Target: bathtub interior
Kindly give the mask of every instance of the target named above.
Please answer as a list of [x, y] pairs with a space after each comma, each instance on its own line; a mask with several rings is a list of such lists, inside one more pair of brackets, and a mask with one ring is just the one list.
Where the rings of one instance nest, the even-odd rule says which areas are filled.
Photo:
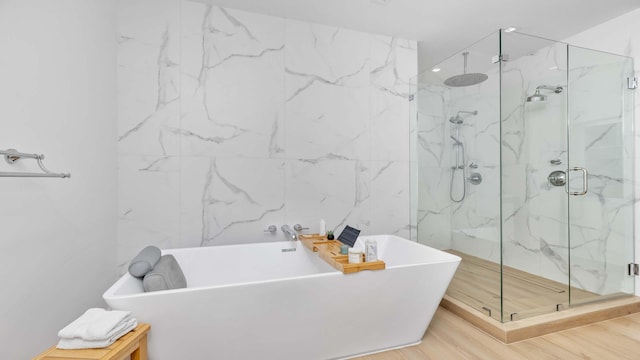
[[[208, 247], [193, 249], [183, 249], [167, 250], [166, 252], [174, 255], [180, 264], [190, 287], [218, 286], [306, 276], [335, 272], [336, 270], [298, 242], [273, 242], [271, 243], [263, 243]], [[281, 251], [285, 249], [290, 250], [295, 248], [295, 251]]]
[[[162, 254], [172, 254], [180, 265], [187, 280], [188, 288], [170, 291], [183, 291], [196, 288], [239, 285], [258, 282], [275, 281], [292, 278], [335, 275], [343, 275], [299, 242], [273, 242], [267, 243], [246, 244], [164, 250]], [[374, 236], [361, 236], [354, 245], [363, 249], [366, 239], [373, 239], [378, 243], [378, 258], [384, 260], [388, 269], [390, 268], [442, 262], [459, 261], [456, 256], [393, 235], [378, 235]], [[108, 297], [133, 295], [150, 296], [154, 293], [144, 293], [141, 280], [126, 274], [104, 294]], [[295, 247], [296, 251], [281, 251]]]
[[[187, 248], [163, 250], [163, 255], [170, 254], [174, 256], [179, 264], [186, 278], [188, 289], [207, 287], [225, 286], [330, 273], [337, 271], [312, 252], [297, 242], [272, 242], [264, 243], [230, 245], [194, 248]], [[144, 293], [141, 280], [133, 277], [127, 273], [106, 292], [105, 296], [120, 296]], [[281, 251], [284, 249], [296, 251]], [[147, 293], [143, 295], [151, 295], [154, 293]]]

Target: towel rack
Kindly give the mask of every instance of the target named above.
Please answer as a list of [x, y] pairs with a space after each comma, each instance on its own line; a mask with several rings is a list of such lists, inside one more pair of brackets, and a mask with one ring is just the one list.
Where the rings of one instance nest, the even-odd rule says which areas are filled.
[[44, 173], [13, 172], [0, 172], [0, 177], [45, 177], [66, 178], [70, 178], [70, 173], [57, 173], [49, 171], [43, 164], [44, 155], [40, 154], [36, 154], [22, 153], [14, 149], [8, 149], [6, 150], [0, 150], [0, 155], [4, 155], [5, 161], [10, 164], [14, 164], [15, 163], [22, 158], [27, 158], [36, 159], [38, 165], [43, 172]]

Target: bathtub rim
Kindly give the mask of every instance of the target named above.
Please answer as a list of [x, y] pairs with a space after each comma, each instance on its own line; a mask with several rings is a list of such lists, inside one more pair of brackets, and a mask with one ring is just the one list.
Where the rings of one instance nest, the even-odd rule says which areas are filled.
[[[332, 269], [332, 271], [296, 276], [280, 277], [272, 279], [253, 281], [248, 281], [228, 284], [201, 286], [159, 291], [124, 294], [121, 295], [115, 294], [116, 289], [120, 288], [122, 284], [132, 279], [142, 281], [141, 279], [134, 277], [127, 272], [116, 280], [102, 295], [103, 300], [111, 299], [115, 300], [122, 299], [151, 297], [164, 295], [186, 293], [211, 289], [221, 289], [235, 287], [274, 283], [286, 281], [297, 280], [305, 278], [315, 278], [340, 275], [347, 276], [353, 276], [361, 272], [350, 274], [344, 274], [340, 271], [336, 269]], [[443, 252], [447, 255], [446, 259], [430, 261], [421, 263], [399, 264], [391, 266], [387, 266], [385, 270], [401, 269], [406, 268], [453, 262], [460, 262], [461, 258], [453, 254]], [[254, 245], [266, 245], [275, 246], [275, 244], [286, 244], [291, 245], [291, 241], [280, 241], [276, 242], [267, 242], [219, 245], [214, 248], [219, 248]], [[381, 234], [383, 235], [368, 235], [360, 237], [359, 240], [371, 237], [381, 237], [385, 236], [397, 238], [420, 246], [424, 246], [440, 252], [442, 251], [417, 242], [394, 235]], [[171, 254], [177, 251], [193, 251], [197, 249], [203, 249], [203, 247], [187, 247], [185, 248], [162, 249], [162, 255]], [[302, 251], [311, 251], [298, 242], [296, 246], [305, 249]], [[374, 273], [377, 271], [367, 270], [361, 273]]]

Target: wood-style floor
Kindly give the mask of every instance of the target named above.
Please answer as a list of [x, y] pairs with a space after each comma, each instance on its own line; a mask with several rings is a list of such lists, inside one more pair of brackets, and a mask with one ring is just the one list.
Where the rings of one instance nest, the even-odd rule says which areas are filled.
[[583, 359], [606, 360], [640, 359], [640, 313], [625, 316], [555, 333], [533, 338], [510, 344], [504, 344], [441, 307], [437, 311], [420, 345], [356, 358], [362, 360], [416, 360], [421, 359], [450, 360], [466, 359], [497, 360], [537, 360], [556, 359], [560, 360]]
[[[556, 312], [558, 304], [567, 309], [569, 300], [569, 291], [571, 291], [571, 304], [587, 303], [613, 297], [617, 297], [625, 294], [614, 294], [606, 296], [602, 296], [557, 282], [516, 269], [504, 266], [502, 276], [502, 305], [504, 309], [504, 321], [517, 320], [539, 315]], [[452, 250], [446, 251], [461, 257], [462, 261], [447, 291], [448, 295], [480, 311], [487, 313], [491, 312], [491, 317], [500, 321], [501, 298], [500, 277], [500, 265], [483, 259]]]

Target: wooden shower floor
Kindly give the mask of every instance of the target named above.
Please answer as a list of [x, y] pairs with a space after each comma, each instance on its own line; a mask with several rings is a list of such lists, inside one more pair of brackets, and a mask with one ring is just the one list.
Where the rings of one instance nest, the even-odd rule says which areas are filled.
[[[622, 294], [602, 296], [573, 287], [519, 270], [514, 268], [504, 267], [503, 279], [504, 289], [503, 295], [504, 321], [518, 320], [543, 314], [556, 312], [558, 307], [563, 309], [568, 307], [569, 296], [567, 292], [571, 291], [572, 304], [586, 303], [618, 297]], [[462, 261], [447, 291], [448, 295], [490, 316], [500, 322], [500, 265], [496, 263], [453, 250], [446, 251], [461, 257]]]

